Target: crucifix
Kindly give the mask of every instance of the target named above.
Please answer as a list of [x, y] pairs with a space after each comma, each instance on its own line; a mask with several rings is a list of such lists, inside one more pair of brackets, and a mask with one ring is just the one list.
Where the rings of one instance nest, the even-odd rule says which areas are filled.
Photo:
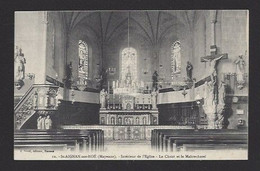
[[203, 57], [201, 57], [201, 62], [210, 62], [210, 68], [209, 70], [212, 83], [212, 84], [214, 87], [213, 91], [214, 95], [214, 100], [216, 105], [218, 102], [218, 98], [217, 100], [218, 94], [218, 87], [217, 72], [218, 74], [217, 70], [218, 62], [222, 59], [228, 59], [228, 54], [226, 53], [222, 54], [216, 54]]
[[216, 18], [217, 14], [217, 11], [216, 10], [212, 10], [210, 11], [211, 23], [211, 44], [210, 49], [211, 55], [203, 57], [201, 57], [201, 62], [210, 62], [210, 68], [209, 70], [212, 83], [212, 84], [214, 87], [213, 94], [214, 92], [214, 98], [215, 104], [218, 104], [218, 91], [217, 74], [217, 68], [218, 62], [222, 59], [228, 59], [228, 55], [227, 53], [221, 54], [217, 54], [217, 47], [215, 43], [215, 23], [217, 22]]

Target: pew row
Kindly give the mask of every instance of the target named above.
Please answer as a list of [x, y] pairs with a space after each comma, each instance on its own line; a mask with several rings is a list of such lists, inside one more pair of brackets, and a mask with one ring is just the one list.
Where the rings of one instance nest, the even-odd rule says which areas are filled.
[[247, 143], [248, 135], [246, 130], [181, 130], [161, 129], [152, 129], [151, 145], [153, 150], [160, 151], [166, 151], [164, 152], [173, 151], [178, 151], [179, 149], [190, 150], [195, 150], [196, 148], [201, 149], [205, 148], [206, 149], [221, 149], [227, 147], [227, 148], [232, 146], [236, 148], [243, 148], [243, 149], [247, 148]]
[[58, 149], [64, 149], [78, 151], [100, 151], [104, 150], [104, 135], [103, 131], [98, 129], [92, 130], [30, 130], [26, 129], [28, 130], [16, 130], [14, 133], [14, 148], [17, 149], [26, 149], [33, 148], [33, 146], [38, 149], [55, 149], [56, 146], [57, 148]]

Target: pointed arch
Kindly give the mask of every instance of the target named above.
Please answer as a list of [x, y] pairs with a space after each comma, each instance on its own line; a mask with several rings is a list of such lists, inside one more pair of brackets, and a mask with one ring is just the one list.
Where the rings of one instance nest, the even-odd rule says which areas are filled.
[[172, 78], [173, 78], [175, 74], [179, 74], [181, 71], [181, 42], [178, 40], [174, 42], [173, 43], [171, 47], [171, 62], [172, 76], [171, 74]]
[[124, 48], [121, 53], [121, 80], [132, 81], [137, 81], [137, 53], [136, 49], [135, 49], [131, 47], [126, 47], [128, 48]]
[[78, 55], [79, 59], [78, 68], [78, 74], [79, 80], [81, 84], [87, 84], [86, 82], [88, 78], [89, 74], [89, 50], [88, 45], [85, 41], [81, 40], [79, 40], [78, 45]]

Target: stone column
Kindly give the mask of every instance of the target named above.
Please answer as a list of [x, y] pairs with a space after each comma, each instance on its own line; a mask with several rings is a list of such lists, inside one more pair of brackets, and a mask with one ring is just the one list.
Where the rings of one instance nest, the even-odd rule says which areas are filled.
[[48, 18], [48, 12], [46, 11], [41, 11], [43, 12], [38, 12], [40, 17], [41, 17], [41, 26], [39, 32], [42, 31], [42, 32], [38, 34], [42, 35], [42, 37], [39, 37], [38, 48], [38, 53], [35, 55], [39, 56], [37, 57], [38, 61], [38, 66], [41, 66], [40, 71], [41, 72], [36, 73], [35, 79], [35, 83], [44, 84], [46, 83], [46, 61], [47, 55], [46, 57], [47, 45], [47, 36]]
[[216, 20], [217, 14], [217, 10], [210, 10], [210, 14], [211, 26], [211, 45], [216, 45], [215, 38], [215, 23], [218, 21]]
[[214, 89], [213, 85], [210, 85], [210, 84], [206, 82], [204, 85], [204, 104], [202, 105], [204, 112], [207, 116], [208, 124], [208, 129], [215, 129], [216, 127], [215, 128], [216, 112], [216, 104], [214, 100], [213, 87]]
[[215, 121], [216, 119], [215, 109], [215, 105], [204, 105], [202, 106], [204, 110], [204, 111], [207, 116], [208, 124], [207, 129], [216, 129]]

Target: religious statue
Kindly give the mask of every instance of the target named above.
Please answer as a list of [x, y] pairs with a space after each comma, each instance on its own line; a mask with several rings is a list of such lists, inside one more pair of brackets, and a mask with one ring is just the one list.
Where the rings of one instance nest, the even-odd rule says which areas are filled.
[[61, 95], [60, 89], [58, 89], [55, 97], [56, 103], [56, 107], [58, 107], [61, 102], [61, 101], [63, 98], [62, 93]]
[[223, 112], [225, 108], [225, 84], [222, 80], [218, 89], [218, 104], [216, 108], [217, 109], [216, 112], [217, 115], [215, 123], [216, 123], [217, 128], [222, 129], [224, 125], [223, 124], [224, 118], [225, 120], [224, 116], [225, 117]]
[[68, 66], [67, 64], [66, 71], [66, 80], [65, 84], [67, 88], [71, 88], [72, 84], [72, 62], [70, 62]]
[[22, 54], [22, 50], [21, 47], [18, 51], [18, 47], [16, 47], [16, 51], [17, 51], [15, 54], [15, 77], [17, 81], [19, 80], [23, 80], [25, 77], [25, 68], [26, 60], [23, 53]]
[[49, 114], [48, 116], [47, 114], [47, 118], [45, 120], [45, 129], [51, 129], [52, 127], [52, 121]]
[[207, 82], [207, 80], [204, 84], [204, 104], [205, 106], [209, 105], [209, 106], [213, 105], [214, 100], [213, 95], [213, 87], [211, 82]]
[[205, 86], [204, 93], [204, 105], [202, 106], [206, 115], [207, 115], [208, 123], [208, 129], [215, 129], [215, 123], [217, 118], [216, 115], [216, 104], [214, 100], [213, 87], [212, 82], [208, 82], [206, 81], [204, 85]]
[[34, 109], [35, 108], [39, 107], [38, 106], [38, 94], [36, 90], [34, 93], [33, 102]]
[[158, 88], [158, 76], [159, 76], [157, 72], [158, 71], [154, 71], [153, 75], [152, 76], [153, 83], [153, 87], [156, 91]]
[[42, 116], [39, 116], [37, 120], [37, 129], [41, 129], [41, 126]]
[[116, 87], [116, 82], [114, 81], [112, 81], [112, 88], [115, 89]]
[[222, 80], [221, 83], [218, 89], [218, 96], [219, 94], [218, 99], [218, 104], [223, 105], [225, 104], [225, 86], [226, 86], [224, 82]]
[[99, 76], [99, 78], [97, 78], [98, 87], [101, 89], [105, 87], [104, 86], [107, 81], [107, 72], [109, 71], [103, 68], [100, 73]]
[[244, 87], [245, 79], [244, 80], [245, 66], [245, 60], [244, 60], [242, 55], [240, 55], [236, 61], [235, 59], [236, 68], [237, 78], [238, 88], [241, 89]]
[[101, 108], [106, 108], [106, 101], [107, 91], [106, 93], [105, 89], [102, 89], [100, 93], [100, 100]]
[[37, 120], [37, 129], [45, 129], [45, 118], [40, 115], [38, 119]]
[[156, 109], [157, 108], [156, 103], [157, 105], [157, 93], [155, 89], [154, 89], [151, 94], [152, 98], [151, 100], [152, 102], [152, 109]]
[[187, 61], [186, 71], [188, 80], [192, 80], [192, 73], [193, 67], [191, 63], [189, 62], [191, 61]]

